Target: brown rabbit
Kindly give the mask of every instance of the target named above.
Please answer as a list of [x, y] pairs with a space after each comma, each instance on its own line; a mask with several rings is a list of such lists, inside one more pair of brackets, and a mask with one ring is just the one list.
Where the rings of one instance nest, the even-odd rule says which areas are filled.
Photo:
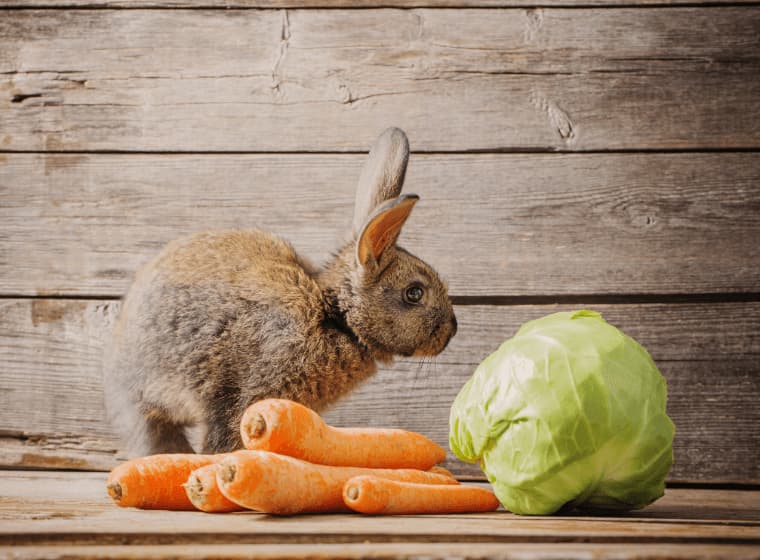
[[399, 129], [388, 129], [376, 140], [362, 172], [356, 198], [352, 239], [322, 268], [314, 267], [283, 240], [258, 230], [207, 232], [172, 242], [139, 272], [127, 295], [104, 360], [104, 385], [108, 416], [124, 439], [130, 455], [192, 451], [183, 428], [198, 425], [206, 427], [202, 452], [222, 452], [241, 447], [239, 420], [248, 404], [264, 398], [288, 398], [318, 410], [337, 399], [376, 371], [375, 361], [389, 362], [393, 355], [424, 356], [439, 354], [456, 331], [456, 321], [446, 287], [431, 267], [394, 244], [418, 197], [413, 195], [400, 196], [409, 154], [407, 136]]

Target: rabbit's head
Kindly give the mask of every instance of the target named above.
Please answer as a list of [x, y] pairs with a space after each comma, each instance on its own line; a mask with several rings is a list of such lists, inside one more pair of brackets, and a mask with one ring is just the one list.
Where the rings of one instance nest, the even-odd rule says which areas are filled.
[[446, 286], [432, 267], [395, 244], [403, 227], [419, 197], [411, 194], [400, 195], [409, 155], [408, 141], [402, 130], [392, 128], [385, 131], [374, 144], [362, 172], [357, 192], [353, 225], [353, 241], [336, 257], [341, 264], [340, 306], [347, 325], [357, 337], [378, 359], [387, 360], [393, 355], [416, 356], [436, 355], [442, 351], [456, 331], [457, 324]]

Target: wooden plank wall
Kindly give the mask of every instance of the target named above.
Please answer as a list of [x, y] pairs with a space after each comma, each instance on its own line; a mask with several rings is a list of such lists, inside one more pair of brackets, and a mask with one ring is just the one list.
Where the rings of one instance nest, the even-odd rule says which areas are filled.
[[[134, 270], [170, 239], [204, 228], [261, 226], [287, 237], [303, 252], [321, 260], [339, 243], [349, 224], [354, 187], [368, 144], [387, 125], [406, 129], [413, 149], [406, 189], [423, 197], [401, 240], [449, 279], [461, 330], [445, 353], [432, 362], [398, 361], [329, 412], [333, 423], [396, 426], [422, 431], [445, 445], [449, 404], [479, 361], [527, 320], [560, 309], [593, 308], [647, 346], [669, 382], [669, 410], [677, 426], [672, 482], [751, 484], [760, 482], [760, 214], [760, 2], [560, 0], [539, 3], [523, 0], [320, 1], [317, 5], [281, 0], [13, 0], [0, 7], [0, 465], [104, 470], [114, 465], [120, 445], [102, 418], [100, 352]], [[449, 461], [448, 466], [462, 476], [477, 478], [479, 469]]]

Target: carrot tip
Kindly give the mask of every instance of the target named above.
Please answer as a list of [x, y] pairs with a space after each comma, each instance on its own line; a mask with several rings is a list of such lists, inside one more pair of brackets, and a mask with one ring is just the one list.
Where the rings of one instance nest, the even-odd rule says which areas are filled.
[[266, 420], [262, 414], [256, 414], [254, 418], [252, 418], [248, 425], [248, 433], [251, 439], [257, 439], [261, 437], [265, 434], [267, 429], [267, 425]]
[[349, 500], [357, 500], [359, 496], [359, 489], [355, 486], [351, 486], [347, 488], [346, 495]]
[[193, 495], [200, 495], [203, 491], [203, 484], [199, 477], [193, 475], [181, 486], [186, 489], [186, 492], [193, 493]]
[[228, 465], [222, 464], [219, 469], [219, 475], [222, 481], [226, 483], [230, 483], [234, 481], [236, 474], [236, 465]]
[[109, 495], [114, 501], [118, 502], [122, 499], [123, 495], [123, 490], [121, 484], [117, 482], [107, 484], [107, 490]]
[[184, 485], [183, 486], [187, 494], [188, 498], [197, 508], [197, 503], [205, 503], [203, 492], [202, 494], [202, 486], [199, 481], [189, 482]]

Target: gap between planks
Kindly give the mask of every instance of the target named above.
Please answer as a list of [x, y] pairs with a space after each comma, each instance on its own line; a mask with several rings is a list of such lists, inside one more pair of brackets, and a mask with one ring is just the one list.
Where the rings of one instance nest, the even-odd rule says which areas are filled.
[[353, 1], [347, 0], [324, 0], [306, 5], [294, 1], [264, 0], [239, 0], [235, 2], [225, 0], [207, 1], [200, 3], [191, 3], [186, 1], [158, 0], [65, 0], [58, 2], [28, 0], [0, 5], [0, 11], [25, 9], [48, 10], [76, 9], [83, 10], [273, 10], [283, 9], [304, 11], [315, 10], [351, 10], [392, 9], [403, 10], [426, 9], [500, 9], [508, 10], [527, 9], [611, 9], [634, 8], [644, 9], [744, 7], [760, 5], [757, 0], [705, 0], [646, 0], [632, 1], [600, 0], [595, 1], [582, 0], [575, 2], [568, 0], [533, 2], [529, 0], [463, 0], [386, 0], [382, 1], [366, 0]]
[[[437, 156], [499, 155], [553, 155], [574, 156], [603, 155], [650, 154], [654, 155], [760, 153], [760, 148], [743, 146], [731, 147], [715, 147], [647, 148], [582, 149], [572, 150], [554, 146], [514, 147], [499, 147], [443, 150], [411, 150], [410, 155]], [[159, 156], [344, 156], [367, 155], [368, 151], [355, 149], [337, 150], [155, 150], [90, 149], [86, 150], [66, 149], [37, 150], [0, 148], [0, 154], [57, 155]]]
[[531, 560], [563, 558], [569, 560], [587, 560], [591, 558], [643, 559], [660, 560], [717, 558], [754, 559], [760, 558], [760, 550], [752, 545], [694, 545], [686, 544], [664, 545], [639, 545], [625, 549], [615, 545], [589, 543], [535, 544], [514, 544], [506, 548], [502, 544], [452, 543], [359, 543], [331, 545], [327, 544], [197, 545], [130, 546], [126, 545], [106, 546], [101, 545], [66, 547], [30, 545], [16, 548], [0, 547], [0, 557], [7, 555], [15, 560], [73, 558], [142, 558], [146, 559], [187, 558], [257, 558], [265, 560], [301, 558], [370, 559], [409, 558], [475, 558]]
[[[450, 295], [452, 303], [459, 306], [478, 306], [483, 305], [508, 307], [526, 305], [600, 305], [664, 304], [707, 303], [751, 303], [760, 301], [760, 292], [717, 292], [713, 293], [687, 293], [633, 294], [624, 293], [616, 294], [500, 295], [473, 296]], [[9, 293], [0, 293], [0, 300], [14, 300], [18, 299], [35, 300], [94, 301], [114, 302], [122, 300], [123, 294], [70, 294], [50, 292], [42, 294], [32, 295]]]

